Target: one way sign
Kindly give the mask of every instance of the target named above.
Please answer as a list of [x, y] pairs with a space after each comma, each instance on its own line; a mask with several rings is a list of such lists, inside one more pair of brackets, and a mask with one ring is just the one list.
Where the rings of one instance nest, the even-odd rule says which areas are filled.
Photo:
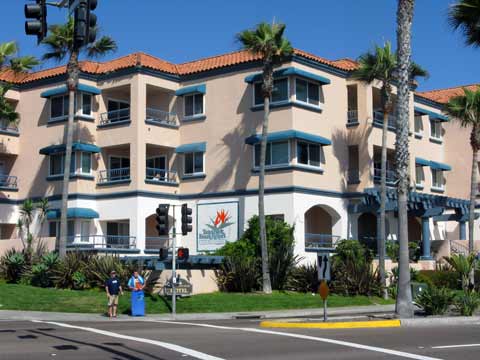
[[317, 256], [317, 262], [318, 278], [320, 281], [323, 280], [330, 281], [331, 279], [331, 264], [330, 257], [329, 253], [324, 252], [326, 253], [318, 253]]

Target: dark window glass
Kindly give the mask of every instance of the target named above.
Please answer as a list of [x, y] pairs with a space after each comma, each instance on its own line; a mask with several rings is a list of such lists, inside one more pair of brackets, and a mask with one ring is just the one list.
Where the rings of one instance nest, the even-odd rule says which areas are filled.
[[309, 164], [312, 166], [320, 167], [320, 146], [317, 144], [309, 144]]
[[308, 102], [311, 104], [315, 105], [319, 105], [319, 85], [312, 83], [308, 83]]
[[188, 153], [186, 154], [185, 155], [185, 174], [193, 174], [194, 170], [194, 154], [192, 153]]
[[184, 100], [185, 102], [185, 116], [193, 116], [194, 114], [194, 97], [192, 96], [185, 96]]
[[308, 97], [307, 88], [307, 82], [303, 80], [299, 79], [297, 79], [296, 82], [296, 99], [300, 101], [307, 102]]
[[56, 237], [57, 235], [57, 222], [55, 221], [50, 221], [49, 224], [49, 229], [48, 236], [51, 237]]
[[194, 154], [195, 160], [195, 173], [202, 173], [203, 171], [203, 153], [199, 152], [197, 152]]
[[297, 149], [298, 154], [297, 155], [298, 160], [297, 161], [301, 164], [309, 165], [308, 164], [308, 144], [303, 142], [298, 142]]
[[203, 109], [203, 94], [196, 94], [194, 97], [195, 104], [194, 105], [194, 111], [195, 115], [198, 115], [203, 114], [204, 110]]
[[[53, 97], [51, 100], [51, 118], [55, 118], [64, 116], [64, 108], [63, 110], [64, 104], [64, 97], [62, 96], [60, 97]], [[67, 106], [68, 108], [68, 103]]]
[[264, 100], [263, 102], [262, 85], [262, 83], [255, 83], [254, 86], [254, 104], [257, 105], [263, 104]]
[[89, 94], [82, 94], [82, 114], [85, 115], [91, 115], [92, 100], [92, 96]]
[[288, 80], [289, 79], [285, 78], [284, 79], [274, 80], [274, 88], [272, 94], [272, 102], [288, 101]]

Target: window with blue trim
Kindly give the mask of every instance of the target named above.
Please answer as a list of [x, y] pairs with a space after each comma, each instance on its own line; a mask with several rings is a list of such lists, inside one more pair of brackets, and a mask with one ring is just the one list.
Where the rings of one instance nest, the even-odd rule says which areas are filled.
[[190, 153], [185, 153], [184, 156], [184, 175], [186, 176], [190, 176], [195, 175], [204, 174], [204, 153], [202, 152], [194, 152]]
[[68, 116], [69, 100], [69, 96], [67, 95], [63, 95], [61, 96], [56, 96], [51, 98], [50, 101], [50, 120], [54, 120], [64, 118]]
[[[289, 141], [282, 141], [278, 142], [267, 142], [266, 157], [265, 166], [270, 167], [281, 166], [289, 164]], [[260, 167], [260, 156], [261, 144], [257, 143], [254, 147], [254, 167], [256, 168]]]
[[[284, 102], [289, 100], [289, 83], [288, 78], [284, 78], [280, 79], [275, 79], [273, 85], [274, 87], [272, 93], [271, 99], [271, 103], [275, 103]], [[261, 105], [264, 103], [262, 87], [262, 82], [255, 83], [253, 88], [254, 92], [254, 106]]]
[[[92, 171], [92, 162], [91, 153], [87, 152], [72, 152], [72, 156], [70, 166], [70, 175], [76, 175], [80, 174], [83, 175], [90, 175]], [[64, 174], [65, 153], [55, 154], [49, 155], [49, 176], [56, 176]], [[79, 165], [77, 168], [77, 157], [79, 160]]]
[[310, 82], [302, 79], [296, 78], [296, 100], [313, 106], [319, 106], [320, 102], [320, 87], [318, 83]]
[[302, 165], [305, 165], [315, 167], [321, 167], [321, 147], [319, 144], [315, 144], [301, 141], [297, 141], [297, 162]]
[[433, 119], [430, 119], [430, 129], [431, 131], [430, 136], [432, 139], [441, 140], [442, 140], [443, 135], [442, 132], [442, 126], [441, 122]]
[[194, 93], [196, 94], [186, 95], [184, 97], [184, 115], [186, 118], [204, 115], [204, 94], [200, 93]]
[[424, 170], [423, 166], [417, 164], [415, 170], [416, 170], [415, 174], [416, 184], [417, 187], [423, 187], [424, 185], [425, 176], [424, 174]]
[[443, 170], [439, 169], [432, 169], [434, 168], [431, 169], [432, 173], [432, 188], [442, 190], [444, 189], [444, 181]]

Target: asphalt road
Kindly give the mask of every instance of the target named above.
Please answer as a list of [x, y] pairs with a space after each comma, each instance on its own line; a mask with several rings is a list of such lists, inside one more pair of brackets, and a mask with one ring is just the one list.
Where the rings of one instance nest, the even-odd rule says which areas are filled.
[[[273, 359], [277, 360], [306, 359], [415, 359], [428, 360], [433, 359], [478, 360], [480, 351], [480, 325], [438, 327], [373, 329], [326, 330], [314, 329], [261, 329], [257, 320], [242, 320], [177, 323], [167, 322], [124, 322], [113, 320], [109, 322], [92, 323], [8, 321], [0, 321], [0, 360], [40, 359], [87, 359], [144, 360], [197, 359], [207, 360], [228, 359]], [[438, 348], [444, 346], [455, 346], [446, 348]]]

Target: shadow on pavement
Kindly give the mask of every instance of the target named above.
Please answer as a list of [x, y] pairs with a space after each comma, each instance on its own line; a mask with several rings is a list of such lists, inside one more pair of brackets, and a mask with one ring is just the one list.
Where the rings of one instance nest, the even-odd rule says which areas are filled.
[[[115, 359], [130, 360], [143, 360], [143, 358], [138, 357], [116, 349], [113, 349], [107, 346], [97, 344], [68, 338], [47, 333], [37, 330], [28, 330], [31, 332], [38, 335], [42, 335], [48, 337], [81, 345], [88, 346], [104, 351], [122, 358], [117, 358]], [[124, 348], [140, 354], [145, 355], [157, 360], [167, 360], [153, 355], [145, 352], [141, 352], [137, 349], [131, 349], [127, 347], [121, 343], [112, 343], [116, 345], [121, 344]], [[61, 345], [57, 346], [54, 346], [54, 348], [65, 347], [71, 347], [68, 345]], [[74, 350], [69, 348], [59, 349], [60, 350]], [[80, 350], [77, 346], [76, 351]]]

